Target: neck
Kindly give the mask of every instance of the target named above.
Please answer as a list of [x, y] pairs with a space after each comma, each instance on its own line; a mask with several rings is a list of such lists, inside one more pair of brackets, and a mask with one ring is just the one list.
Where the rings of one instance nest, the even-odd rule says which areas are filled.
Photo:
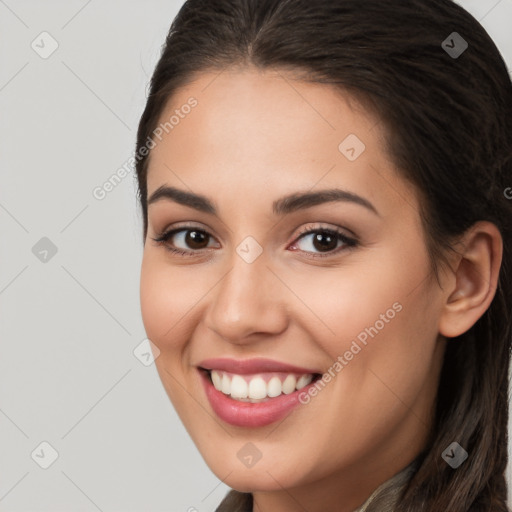
[[392, 511], [391, 506], [398, 497], [398, 493], [403, 489], [412, 475], [418, 464], [417, 454], [399, 461], [383, 470], [370, 473], [366, 472], [355, 477], [354, 469], [345, 470], [343, 474], [338, 473], [332, 474], [325, 478], [301, 487], [289, 488], [271, 492], [259, 491], [253, 492], [253, 512], [295, 512], [307, 510], [309, 512], [323, 512], [327, 510], [335, 510], [339, 512], [361, 512], [375, 510], [382, 512]]

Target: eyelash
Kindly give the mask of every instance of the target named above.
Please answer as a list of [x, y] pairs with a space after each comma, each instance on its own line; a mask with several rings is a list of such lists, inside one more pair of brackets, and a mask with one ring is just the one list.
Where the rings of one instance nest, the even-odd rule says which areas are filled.
[[[312, 254], [311, 258], [323, 258], [336, 255], [341, 251], [354, 249], [360, 244], [356, 239], [348, 237], [342, 232], [335, 228], [321, 228], [311, 229], [307, 228], [299, 233], [293, 244], [297, 242], [302, 238], [309, 234], [322, 233], [336, 236], [338, 240], [344, 243], [345, 247], [338, 248], [325, 254], [319, 253], [312, 253], [305, 251], [308, 254]], [[176, 234], [185, 231], [195, 231], [211, 236], [208, 232], [195, 226], [183, 226], [162, 233], [155, 238], [151, 239], [161, 246], [162, 245], [169, 251], [174, 254], [182, 256], [195, 256], [201, 250], [195, 250], [187, 251], [169, 246], [167, 242]]]

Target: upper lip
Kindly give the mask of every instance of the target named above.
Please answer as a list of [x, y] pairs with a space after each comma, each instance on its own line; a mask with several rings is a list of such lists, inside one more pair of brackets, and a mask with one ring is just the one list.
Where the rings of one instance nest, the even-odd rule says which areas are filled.
[[316, 374], [321, 372], [314, 369], [295, 366], [287, 363], [264, 358], [258, 358], [239, 360], [228, 358], [212, 358], [204, 360], [197, 366], [207, 370], [219, 370], [237, 374], [250, 374], [266, 372], [278, 372], [302, 374]]

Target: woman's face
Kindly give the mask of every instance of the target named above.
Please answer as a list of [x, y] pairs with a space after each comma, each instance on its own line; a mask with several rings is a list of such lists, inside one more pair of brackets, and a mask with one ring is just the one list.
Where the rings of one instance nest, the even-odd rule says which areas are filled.
[[[384, 152], [382, 125], [355, 102], [328, 85], [301, 83], [288, 74], [249, 69], [203, 74], [173, 97], [160, 121], [169, 122], [154, 140], [148, 174], [148, 228], [141, 274], [141, 308], [147, 335], [160, 351], [156, 364], [161, 380], [184, 425], [213, 472], [228, 485], [241, 491], [271, 491], [337, 480], [351, 490], [368, 488], [404, 467], [422, 450], [428, 433], [445, 340], [437, 331], [443, 298], [430, 270], [415, 190], [399, 176]], [[227, 358], [236, 362], [266, 358], [278, 366], [224, 366], [213, 358]], [[201, 368], [216, 369], [218, 391]], [[238, 399], [247, 394], [267, 398], [254, 403]], [[179, 230], [162, 243], [153, 241], [172, 230]], [[322, 374], [325, 378], [308, 384], [309, 374]], [[182, 192], [179, 197], [164, 186]], [[186, 254], [172, 253], [171, 247]]]

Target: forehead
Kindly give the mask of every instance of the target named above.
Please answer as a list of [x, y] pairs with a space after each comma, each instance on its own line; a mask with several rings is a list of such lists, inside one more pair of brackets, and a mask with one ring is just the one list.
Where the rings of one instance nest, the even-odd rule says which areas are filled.
[[[266, 197], [268, 202], [275, 196], [294, 190], [340, 186], [363, 194], [375, 203], [391, 200], [396, 205], [404, 195], [411, 196], [411, 188], [396, 172], [384, 149], [383, 125], [352, 97], [329, 85], [300, 81], [287, 71], [263, 71], [249, 68], [227, 70], [198, 74], [192, 82], [177, 91], [161, 114], [159, 125], [164, 128], [151, 153], [148, 175], [148, 196], [164, 183], [187, 187], [201, 193], [238, 188], [260, 200]], [[192, 97], [195, 103], [194, 108], [187, 108]]]

